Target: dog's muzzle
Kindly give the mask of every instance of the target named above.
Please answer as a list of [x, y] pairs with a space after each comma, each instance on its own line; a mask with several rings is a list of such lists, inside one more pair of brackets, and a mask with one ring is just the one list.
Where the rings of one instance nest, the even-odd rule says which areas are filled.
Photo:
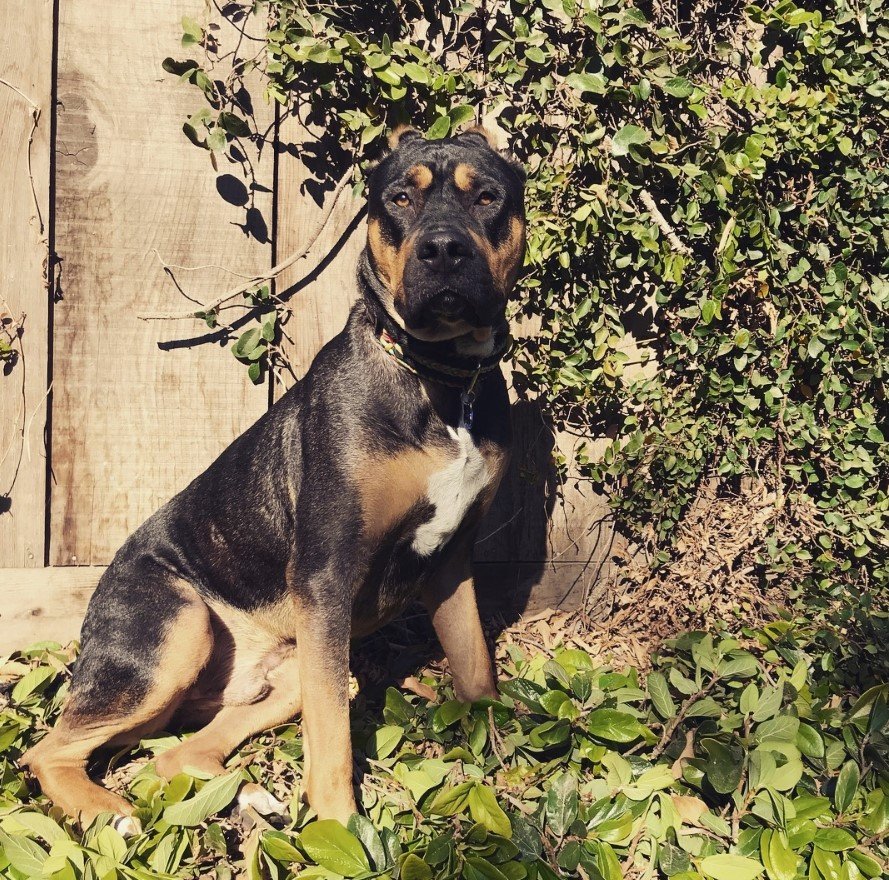
[[489, 326], [501, 320], [504, 307], [503, 299], [496, 294], [487, 262], [465, 229], [451, 225], [437, 225], [420, 233], [406, 267], [405, 278], [407, 317], [410, 326], [427, 326], [441, 322], [452, 323], [462, 321], [474, 326]]

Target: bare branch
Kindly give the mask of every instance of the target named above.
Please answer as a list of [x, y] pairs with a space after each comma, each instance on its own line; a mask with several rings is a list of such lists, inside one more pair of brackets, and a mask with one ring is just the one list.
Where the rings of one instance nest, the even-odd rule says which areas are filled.
[[645, 189], [641, 189], [639, 193], [640, 198], [648, 212], [671, 246], [674, 252], [687, 256], [691, 256], [692, 252], [690, 248], [682, 242], [671, 225], [660, 211], [652, 195]]
[[[214, 300], [206, 304], [196, 303], [198, 308], [187, 312], [169, 313], [144, 313], [137, 316], [143, 320], [175, 320], [195, 318], [197, 312], [211, 312], [228, 302], [241, 296], [261, 284], [272, 280], [310, 253], [329, 222], [340, 195], [352, 179], [352, 169], [345, 173], [336, 186], [330, 198], [330, 204], [304, 248], [290, 255], [266, 272], [255, 276], [233, 288]], [[178, 283], [170, 267], [165, 266], [165, 270], [173, 279], [180, 291], [185, 295]]]

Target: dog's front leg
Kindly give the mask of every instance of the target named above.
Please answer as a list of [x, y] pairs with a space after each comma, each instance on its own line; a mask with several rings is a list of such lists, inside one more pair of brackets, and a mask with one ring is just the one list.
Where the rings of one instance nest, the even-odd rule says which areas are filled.
[[471, 569], [471, 541], [468, 546], [457, 548], [433, 581], [423, 590], [422, 599], [431, 617], [433, 625], [447, 657], [458, 699], [468, 702], [485, 697], [498, 698], [492, 660], [485, 641], [478, 611]]
[[350, 607], [339, 607], [340, 603], [298, 601], [297, 626], [297, 648], [302, 694], [302, 730], [305, 755], [304, 786], [308, 801], [322, 819], [336, 819], [345, 824], [356, 808], [352, 784], [352, 755], [350, 731], [348, 686], [349, 676]]

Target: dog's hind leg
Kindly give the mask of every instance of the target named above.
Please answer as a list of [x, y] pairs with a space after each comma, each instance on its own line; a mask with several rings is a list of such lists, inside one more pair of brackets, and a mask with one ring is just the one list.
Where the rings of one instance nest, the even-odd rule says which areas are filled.
[[[301, 695], [298, 663], [295, 652], [285, 657], [266, 677], [271, 689], [262, 699], [253, 704], [223, 706], [210, 723], [180, 744], [158, 756], [155, 765], [158, 774], [168, 779], [191, 768], [213, 775], [225, 774], [224, 760], [243, 742], [255, 734], [291, 720], [301, 709]], [[261, 786], [254, 783], [245, 783], [239, 792], [238, 803], [242, 806], [250, 806], [265, 815], [283, 813], [286, 807]]]
[[[100, 813], [108, 811], [128, 818], [134, 810], [130, 803], [90, 780], [86, 769], [90, 755], [101, 746], [130, 744], [164, 727], [211, 655], [213, 637], [209, 612], [204, 602], [190, 587], [153, 571], [143, 580], [112, 575], [110, 569], [92, 600], [84, 630], [84, 644], [62, 714], [53, 730], [23, 756], [20, 762], [36, 775], [45, 794], [85, 827]], [[138, 823], [130, 817], [119, 824], [119, 831], [138, 832]]]
[[210, 723], [180, 744], [160, 755], [156, 761], [156, 768], [159, 775], [169, 779], [189, 767], [214, 775], [225, 773], [224, 761], [241, 743], [253, 735], [290, 720], [301, 710], [301, 696], [298, 664], [295, 651], [287, 656], [266, 676], [270, 688], [263, 698], [250, 705], [224, 705]]

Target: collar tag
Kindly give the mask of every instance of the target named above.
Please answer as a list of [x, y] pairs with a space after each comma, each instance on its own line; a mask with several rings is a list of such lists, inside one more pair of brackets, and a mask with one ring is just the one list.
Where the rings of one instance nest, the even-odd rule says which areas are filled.
[[475, 391], [468, 389], [461, 392], [461, 410], [460, 427], [463, 427], [471, 431], [474, 419], [474, 413]]
[[461, 426], [471, 431], [474, 419], [474, 404], [476, 397], [475, 387], [483, 365], [479, 363], [468, 387], [462, 390], [460, 395], [461, 403]]

